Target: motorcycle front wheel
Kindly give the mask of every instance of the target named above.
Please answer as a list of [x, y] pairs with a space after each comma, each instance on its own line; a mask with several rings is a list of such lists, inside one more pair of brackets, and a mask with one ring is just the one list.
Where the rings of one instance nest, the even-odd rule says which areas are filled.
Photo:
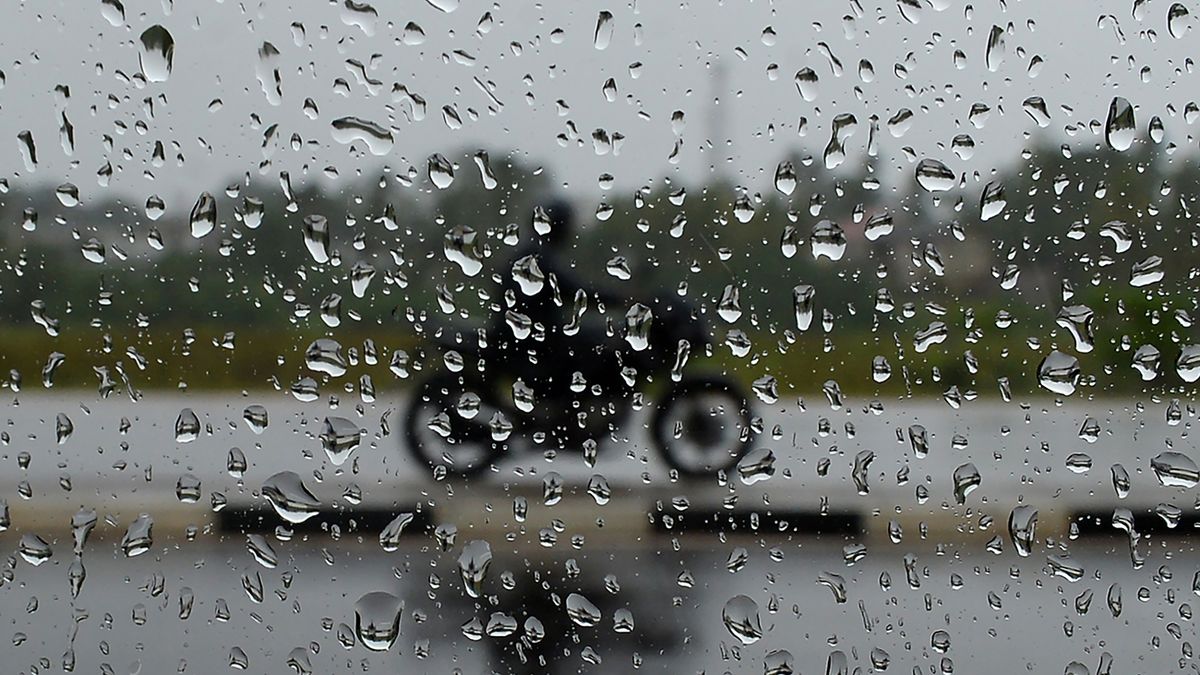
[[484, 413], [469, 417], [463, 416], [468, 407], [462, 406], [462, 397], [467, 390], [455, 375], [443, 373], [433, 376], [417, 387], [410, 401], [404, 420], [404, 437], [409, 451], [416, 460], [436, 471], [443, 470], [448, 474], [464, 477], [476, 475], [490, 468], [504, 452], [504, 442], [495, 440], [492, 420], [480, 418]]

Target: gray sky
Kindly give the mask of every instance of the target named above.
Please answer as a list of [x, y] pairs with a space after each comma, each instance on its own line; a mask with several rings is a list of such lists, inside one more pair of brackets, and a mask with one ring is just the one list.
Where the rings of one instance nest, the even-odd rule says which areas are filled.
[[[13, 185], [71, 180], [85, 199], [101, 196], [96, 170], [108, 160], [115, 170], [110, 188], [141, 201], [155, 192], [166, 199], [169, 213], [189, 210], [199, 190], [215, 188], [270, 159], [264, 175], [273, 183], [283, 169], [298, 183], [332, 165], [345, 180], [360, 172], [374, 174], [384, 162], [395, 170], [424, 166], [427, 155], [439, 151], [460, 163], [459, 180], [479, 180], [473, 166], [456, 152], [466, 149], [512, 150], [524, 160], [545, 166], [587, 201], [604, 196], [596, 178], [610, 172], [618, 189], [629, 189], [665, 176], [694, 183], [719, 167], [739, 183], [764, 191], [779, 159], [793, 148], [820, 158], [836, 114], [852, 113], [860, 124], [848, 144], [847, 166], [865, 161], [868, 116], [887, 120], [902, 107], [913, 110], [912, 126], [902, 138], [880, 135], [884, 185], [910, 178], [914, 166], [900, 148], [941, 160], [957, 171], [984, 175], [1031, 143], [1022, 134], [1040, 131], [1020, 106], [1030, 96], [1044, 97], [1051, 119], [1043, 134], [1066, 140], [1068, 125], [1080, 127], [1072, 142], [1089, 147], [1104, 140], [1087, 125], [1103, 118], [1114, 94], [1134, 102], [1140, 138], [1151, 115], [1163, 117], [1169, 142], [1195, 145], [1181, 113], [1198, 87], [1184, 62], [1195, 34], [1176, 39], [1167, 34], [1168, 1], [1148, 0], [1135, 12], [1130, 1], [1071, 0], [1052, 3], [984, 0], [969, 11], [959, 2], [923, 0], [917, 24], [905, 20], [895, 2], [860, 7], [853, 2], [637, 2], [463, 3], [447, 14], [425, 1], [377, 2], [373, 31], [348, 23], [344, 2], [249, 2], [125, 0], [123, 24], [111, 26], [99, 0], [21, 2], [0, 26], [1, 123], [9, 152], [0, 154], [0, 172]], [[175, 39], [173, 69], [167, 82], [137, 82], [139, 35], [155, 23], [165, 26]], [[361, 141], [348, 146], [333, 140], [331, 121], [351, 115], [391, 128], [396, 143], [385, 157], [373, 156]], [[259, 50], [265, 40], [278, 48], [282, 98], [272, 106], [259, 83]], [[65, 110], [75, 128], [76, 152], [68, 158], [59, 143], [59, 115], [54, 90], [60, 83], [71, 87]], [[993, 73], [983, 57], [992, 25], [1010, 25], [1002, 62]], [[427, 100], [427, 116], [415, 123], [391, 95], [396, 82]], [[599, 127], [625, 136], [619, 156], [595, 154], [590, 134]], [[29, 129], [37, 145], [38, 169], [29, 175], [18, 151], [18, 133]], [[792, 80], [806, 66], [819, 76], [815, 100], [804, 101]], [[603, 51], [592, 46], [600, 10], [613, 13], [611, 43]], [[949, 149], [951, 137], [969, 132], [978, 147], [973, 158], [959, 160]], [[966, 114], [974, 103], [989, 105], [993, 112], [982, 130], [971, 127]], [[403, 44], [399, 38], [410, 21], [425, 33], [422, 44]], [[442, 119], [445, 104], [456, 108], [463, 126], [452, 131]], [[817, 44], [826, 43], [845, 69], [837, 77]], [[376, 85], [360, 83], [348, 60], [361, 62]], [[155, 140], [167, 147], [166, 164], [150, 165]], [[873, 64], [875, 79], [866, 83], [858, 76], [861, 58]], [[607, 102], [601, 88], [610, 76], [617, 86], [616, 101]], [[723, 91], [708, 67], [717, 60], [725, 67]], [[558, 143], [572, 121], [582, 142]], [[486, 11], [495, 21], [483, 36], [475, 29]], [[684, 142], [675, 164], [669, 160], [678, 130]], [[278, 124], [274, 142], [263, 151], [264, 130]], [[1045, 61], [1035, 78], [1027, 71], [1035, 54]], [[302, 110], [307, 97], [320, 109], [315, 120]], [[1100, 16], [1115, 15], [1125, 41]], [[294, 39], [293, 21], [305, 27], [302, 45]], [[675, 110], [685, 113], [681, 131], [670, 120]], [[153, 119], [147, 117], [143, 99], [155, 98]], [[493, 85], [497, 105], [475, 80]], [[807, 118], [807, 136], [796, 134], [800, 116]], [[299, 152], [290, 147], [293, 133], [305, 141]], [[953, 59], [960, 48], [967, 58], [960, 70]], [[644, 64], [636, 80], [629, 71], [635, 61]], [[111, 152], [100, 141], [105, 133], [115, 140]], [[762, 36], [768, 26], [776, 33], [773, 45]], [[720, 113], [714, 118], [713, 94], [720, 95]]]

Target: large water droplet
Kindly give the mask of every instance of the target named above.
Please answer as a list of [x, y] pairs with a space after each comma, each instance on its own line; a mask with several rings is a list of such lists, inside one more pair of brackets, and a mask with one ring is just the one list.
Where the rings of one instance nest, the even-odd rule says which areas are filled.
[[814, 313], [814, 306], [815, 290], [813, 286], [806, 284], [801, 284], [793, 288], [793, 297], [794, 311], [797, 328], [802, 331], [807, 331], [811, 324]]
[[980, 204], [980, 219], [986, 221], [1002, 213], [1007, 203], [1003, 184], [996, 182], [989, 182], [985, 186], [981, 195]]
[[1136, 135], [1134, 109], [1128, 100], [1119, 96], [1113, 98], [1110, 104], [1105, 125], [1105, 139], [1109, 147], [1117, 151], [1124, 151], [1130, 148]]
[[749, 485], [769, 479], [775, 472], [775, 456], [772, 450], [768, 448], [756, 448], [746, 453], [737, 464], [737, 473], [744, 484]]
[[1162, 257], [1152, 255], [1141, 261], [1132, 265], [1130, 273], [1130, 285], [1138, 288], [1158, 283], [1164, 278], [1165, 273], [1162, 267]]
[[153, 543], [152, 530], [155, 520], [148, 514], [142, 513], [129, 525], [121, 541], [121, 549], [126, 557], [135, 557], [148, 551]]
[[454, 168], [447, 158], [440, 154], [436, 153], [429, 156], [427, 163], [427, 167], [428, 175], [432, 183], [439, 189], [446, 189], [453, 183], [454, 177]]
[[758, 605], [753, 599], [745, 595], [736, 595], [728, 600], [722, 609], [722, 620], [728, 631], [744, 645], [752, 644], [758, 641], [763, 635]]
[[1181, 346], [1179, 355], [1176, 361], [1176, 371], [1179, 377], [1186, 382], [1191, 383], [1200, 380], [1200, 345], [1192, 344]]
[[595, 30], [593, 43], [596, 50], [605, 50], [610, 44], [613, 31], [613, 14], [607, 10], [599, 11]]
[[1014, 508], [1010, 515], [1009, 522], [1009, 533], [1015, 547], [1020, 556], [1025, 557], [1030, 555], [1034, 541], [1038, 512], [1029, 505], [1021, 505]]
[[394, 143], [393, 134], [387, 129], [372, 121], [351, 116], [336, 119], [332, 121], [332, 136], [335, 141], [344, 144], [349, 144], [355, 141], [363, 141], [372, 155], [381, 156], [391, 153]]
[[343, 464], [354, 450], [359, 446], [364, 430], [352, 421], [342, 417], [325, 417], [323, 430], [320, 436], [321, 443], [332, 464], [339, 466]]
[[280, 105], [282, 98], [282, 79], [278, 64], [280, 53], [276, 47], [269, 42], [263, 42], [258, 51], [258, 61], [256, 65], [256, 76], [259, 81], [262, 90], [269, 104], [275, 106]]
[[960, 504], [964, 504], [967, 496], [981, 484], [981, 477], [975, 465], [971, 463], [965, 463], [956, 468], [953, 474], [953, 489], [956, 503]]
[[267, 427], [269, 422], [268, 411], [264, 406], [255, 404], [246, 407], [243, 412], [243, 419], [250, 430], [256, 434], [262, 434]]
[[118, 0], [101, 0], [101, 14], [111, 26], [116, 27], [121, 26], [125, 20], [125, 11], [122, 3]]
[[1167, 25], [1169, 34], [1174, 38], [1181, 38], [1190, 28], [1190, 19], [1189, 12], [1186, 6], [1181, 3], [1174, 3], [1169, 8], [1167, 14]]
[[1192, 459], [1183, 453], [1170, 451], [1160, 453], [1150, 460], [1151, 467], [1160, 484], [1167, 487], [1176, 487], [1188, 489], [1195, 487], [1200, 483], [1200, 470]]
[[399, 514], [384, 527], [379, 536], [379, 541], [382, 548], [389, 553], [398, 550], [404, 529], [414, 520], [414, 514], [410, 512], [404, 512]]
[[625, 339], [635, 351], [642, 351], [648, 349], [650, 331], [653, 321], [653, 315], [650, 308], [640, 303], [635, 303], [628, 311], [625, 318], [626, 330]]
[[1060, 310], [1056, 318], [1057, 325], [1068, 330], [1074, 339], [1076, 351], [1083, 353], [1090, 353], [1094, 347], [1093, 325], [1094, 313], [1089, 307], [1082, 305], [1066, 306]]
[[341, 12], [341, 19], [344, 25], [358, 27], [368, 37], [375, 35], [378, 12], [371, 5], [350, 0], [344, 0]]
[[38, 566], [47, 561], [53, 554], [50, 544], [39, 536], [33, 533], [24, 533], [21, 538], [18, 545], [18, 551], [23, 559], [28, 563], [34, 566]]
[[943, 163], [935, 159], [927, 158], [922, 160], [916, 165], [915, 176], [918, 185], [927, 191], [932, 192], [948, 191], [954, 187], [956, 177], [953, 171]]
[[208, 192], [202, 192], [193, 207], [189, 217], [190, 232], [192, 237], [198, 239], [207, 235], [215, 229], [217, 217], [217, 208], [215, 198]]
[[473, 540], [465, 545], [458, 559], [459, 568], [466, 592], [472, 598], [480, 597], [483, 582], [492, 561], [492, 551], [487, 541], [481, 540]]
[[847, 242], [844, 232], [840, 226], [829, 220], [821, 220], [813, 227], [811, 239], [812, 253], [814, 260], [824, 257], [834, 261], [840, 260], [845, 254]]
[[583, 627], [594, 626], [599, 623], [602, 617], [601, 611], [586, 597], [578, 593], [570, 593], [564, 602], [567, 616], [577, 625]]
[[1038, 368], [1038, 380], [1042, 387], [1054, 393], [1065, 396], [1073, 394], [1079, 381], [1081, 374], [1078, 360], [1073, 356], [1054, 350], [1044, 358]]
[[989, 33], [985, 54], [985, 64], [988, 70], [993, 72], [997, 71], [1004, 60], [1005, 56], [1005, 33], [1003, 28], [994, 24]]
[[275, 509], [279, 516], [290, 523], [296, 524], [301, 523], [318, 514], [321, 504], [303, 483], [299, 475], [290, 471], [284, 471], [275, 474], [264, 481], [261, 490], [263, 497], [267, 499]]
[[337, 341], [326, 338], [321, 338], [313, 341], [305, 352], [305, 364], [311, 370], [327, 374], [333, 377], [339, 377], [346, 372], [347, 364], [341, 352], [341, 345]]
[[818, 92], [818, 85], [819, 79], [816, 73], [811, 68], [805, 67], [797, 72], [794, 77], [794, 83], [803, 100], [807, 102], [813, 101], [817, 98]]
[[371, 651], [386, 651], [392, 647], [400, 633], [400, 624], [404, 603], [395, 596], [385, 592], [375, 591], [363, 595], [355, 604], [355, 632], [361, 644]]
[[328, 222], [324, 216], [317, 214], [313, 214], [303, 217], [303, 228], [304, 242], [308, 251], [315, 262], [323, 264], [330, 260], [330, 232]]
[[171, 73], [173, 62], [174, 40], [171, 34], [161, 25], [155, 25], [146, 29], [140, 36], [139, 64], [142, 72], [149, 82], [162, 82], [167, 80]]
[[71, 523], [72, 535], [75, 553], [81, 554], [90, 534], [98, 522], [98, 517], [96, 511], [92, 509], [82, 507], [72, 516]]
[[777, 167], [774, 183], [777, 190], [784, 195], [791, 195], [797, 184], [797, 177], [793, 163], [789, 161], [783, 161]]
[[175, 425], [175, 434], [176, 442], [181, 443], [189, 443], [195, 441], [199, 436], [201, 425], [199, 418], [191, 408], [183, 408], [178, 416]]

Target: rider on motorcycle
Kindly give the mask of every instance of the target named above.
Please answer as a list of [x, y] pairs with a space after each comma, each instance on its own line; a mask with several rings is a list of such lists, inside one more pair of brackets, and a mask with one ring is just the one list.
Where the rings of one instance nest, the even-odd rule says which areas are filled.
[[535, 214], [535, 232], [532, 239], [519, 247], [513, 258], [514, 262], [501, 287], [501, 309], [494, 318], [488, 333], [489, 350], [493, 364], [505, 372], [518, 377], [544, 395], [564, 395], [574, 372], [579, 372], [589, 384], [607, 384], [618, 381], [620, 366], [615, 350], [620, 344], [593, 322], [580, 320], [582, 311], [595, 312], [595, 303], [624, 304], [627, 299], [576, 273], [570, 250], [577, 242], [572, 206], [561, 200], [553, 200]]

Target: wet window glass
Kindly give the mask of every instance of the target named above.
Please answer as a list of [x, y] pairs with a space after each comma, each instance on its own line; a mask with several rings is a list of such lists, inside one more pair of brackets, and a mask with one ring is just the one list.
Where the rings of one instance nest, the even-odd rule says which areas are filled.
[[1200, 373], [1198, 100], [1195, 2], [984, 0], [591, 2], [12, 0], [0, 36], [0, 671], [16, 673], [703, 673], [1037, 672], [1079, 675], [1195, 671], [1199, 450], [1191, 435]]

